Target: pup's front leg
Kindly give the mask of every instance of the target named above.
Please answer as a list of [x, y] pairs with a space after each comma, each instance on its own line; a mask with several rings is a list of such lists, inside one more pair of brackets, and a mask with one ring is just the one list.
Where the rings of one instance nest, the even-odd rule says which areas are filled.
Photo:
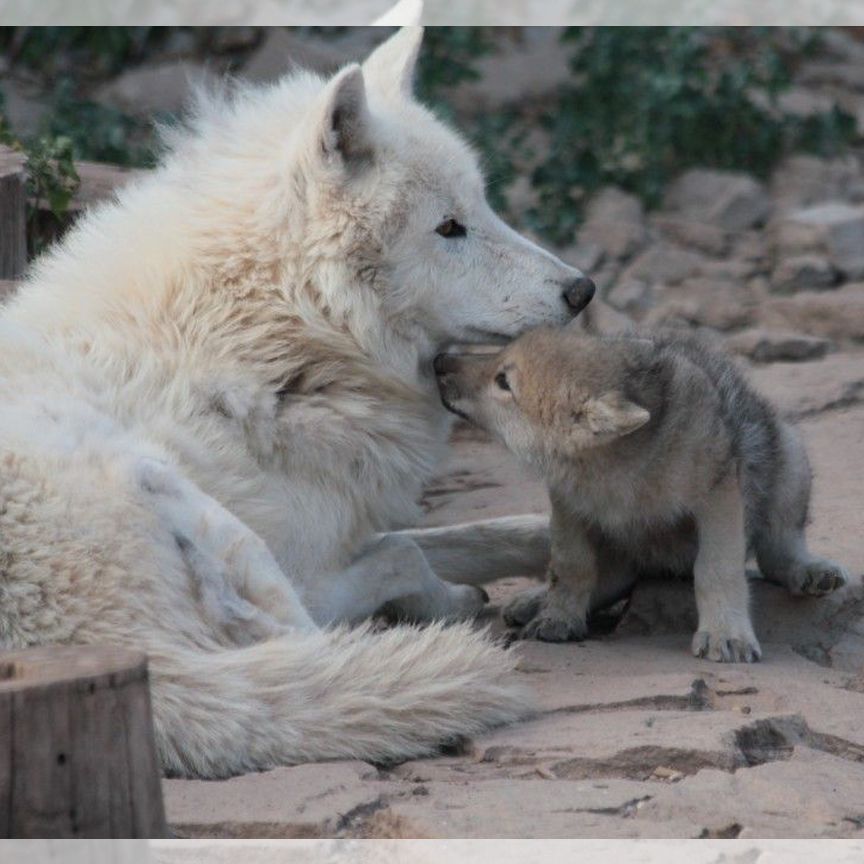
[[587, 634], [587, 616], [597, 583], [598, 564], [596, 550], [583, 524], [558, 505], [553, 496], [553, 510], [551, 522], [551, 536], [552, 552], [545, 590], [527, 592], [515, 598], [504, 611], [504, 620], [511, 624], [524, 625], [520, 635], [524, 638], [531, 638], [553, 642], [583, 640]]
[[709, 499], [696, 515], [699, 529], [699, 548], [694, 568], [696, 600], [699, 618], [698, 629], [693, 639], [692, 647], [694, 655], [722, 662], [754, 662], [761, 658], [761, 649], [752, 627], [749, 610], [749, 594], [745, 570], [746, 548], [743, 502], [737, 474], [731, 471], [715, 488]]

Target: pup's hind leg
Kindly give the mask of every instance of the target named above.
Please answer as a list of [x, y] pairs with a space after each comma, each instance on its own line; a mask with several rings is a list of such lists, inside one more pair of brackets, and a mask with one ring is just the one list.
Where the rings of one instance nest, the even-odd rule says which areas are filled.
[[439, 579], [433, 571], [419, 546], [411, 539], [396, 532], [378, 536], [352, 564], [340, 572], [323, 576], [308, 588], [304, 596], [315, 619], [321, 625], [343, 622], [356, 622], [366, 619], [385, 607], [401, 620], [422, 621], [440, 620], [453, 621], [476, 617], [489, 599], [484, 590], [475, 586], [452, 584]]
[[263, 539], [229, 511], [183, 475], [179, 469], [157, 459], [143, 458], [135, 463], [134, 473], [138, 486], [147, 496], [153, 509], [169, 528], [193, 578], [203, 611], [212, 625], [227, 632], [234, 642], [241, 644], [284, 633], [287, 626], [309, 630], [316, 627], [286, 575], [279, 566]]
[[822, 595], [830, 593], [845, 584], [849, 578], [845, 569], [835, 562], [812, 555], [807, 548], [805, 533], [811, 486], [811, 472], [805, 449], [797, 433], [792, 427], [782, 425], [780, 467], [764, 513], [754, 513], [753, 545], [760, 571], [767, 580], [781, 584], [793, 595]]
[[745, 572], [746, 547], [743, 503], [738, 479], [735, 473], [730, 473], [717, 486], [704, 506], [696, 515], [699, 533], [699, 548], [694, 568], [695, 588], [699, 625], [692, 643], [693, 652], [696, 656], [724, 662], [750, 662], [760, 659], [761, 651], [750, 621], [748, 587]]

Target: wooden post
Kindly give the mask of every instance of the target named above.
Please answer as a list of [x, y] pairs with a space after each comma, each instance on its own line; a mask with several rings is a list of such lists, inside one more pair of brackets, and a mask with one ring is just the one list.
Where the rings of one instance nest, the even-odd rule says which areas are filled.
[[0, 837], [63, 838], [163, 838], [167, 833], [153, 730], [146, 660], [143, 654], [107, 647], [85, 646], [57, 646], [0, 654]]
[[0, 147], [0, 279], [11, 280], [19, 278], [23, 274], [27, 261], [27, 244], [26, 240], [27, 220], [26, 175], [24, 156], [9, 148]]

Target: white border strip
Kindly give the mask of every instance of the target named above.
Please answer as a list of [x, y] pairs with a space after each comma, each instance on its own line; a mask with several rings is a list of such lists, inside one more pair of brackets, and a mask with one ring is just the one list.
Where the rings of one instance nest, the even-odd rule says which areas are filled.
[[695, 26], [730, 25], [864, 25], [864, 4], [859, 0], [458, 0], [424, 0], [405, 0], [331, 0], [0, 0], [0, 21], [4, 25], [89, 25], [108, 26], [131, 25], [360, 25], [377, 24], [388, 26], [421, 23], [436, 25], [690, 25]]

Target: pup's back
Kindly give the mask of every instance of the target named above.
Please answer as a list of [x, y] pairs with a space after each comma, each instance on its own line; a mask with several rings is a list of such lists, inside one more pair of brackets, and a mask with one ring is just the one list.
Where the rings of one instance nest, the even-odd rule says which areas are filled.
[[[741, 477], [749, 539], [758, 513], [775, 501], [780, 491], [778, 481], [783, 470], [790, 470], [809, 476], [809, 467], [801, 450], [803, 461], [796, 465], [784, 465], [784, 439], [795, 435], [781, 420], [772, 406], [749, 385], [743, 373], [731, 358], [724, 354], [710, 337], [681, 330], [668, 329], [638, 335], [639, 341], [648, 340], [653, 344], [659, 374], [680, 379], [683, 369], [689, 364], [701, 371], [702, 376], [687, 376], [692, 385], [684, 390], [668, 389], [663, 396], [674, 403], [665, 407], [675, 421], [705, 427], [712, 420], [705, 412], [715, 412], [729, 438], [729, 457], [737, 461]], [[788, 506], [797, 505], [796, 521], [802, 524], [806, 516], [806, 504], [802, 509], [799, 502], [787, 501]], [[625, 342], [635, 340], [632, 336], [621, 338]]]

